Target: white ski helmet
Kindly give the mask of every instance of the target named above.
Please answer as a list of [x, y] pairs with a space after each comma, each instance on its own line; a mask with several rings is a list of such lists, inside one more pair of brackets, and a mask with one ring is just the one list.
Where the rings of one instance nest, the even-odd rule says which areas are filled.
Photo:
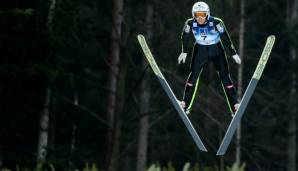
[[210, 14], [210, 10], [208, 4], [204, 2], [200, 1], [198, 2], [197, 2], [193, 5], [192, 10], [192, 14], [193, 18], [197, 17], [195, 15], [196, 12], [205, 12], [207, 15], [207, 19], [209, 19]]

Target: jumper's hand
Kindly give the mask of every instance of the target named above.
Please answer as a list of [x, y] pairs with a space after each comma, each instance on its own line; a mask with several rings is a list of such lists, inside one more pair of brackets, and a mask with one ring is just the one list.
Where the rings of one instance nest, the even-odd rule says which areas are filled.
[[184, 64], [187, 56], [187, 53], [183, 53], [183, 52], [179, 55], [178, 60], [178, 64], [182, 63], [181, 62], [181, 60]]
[[241, 64], [241, 60], [238, 54], [236, 54], [232, 56], [235, 61], [237, 64]]

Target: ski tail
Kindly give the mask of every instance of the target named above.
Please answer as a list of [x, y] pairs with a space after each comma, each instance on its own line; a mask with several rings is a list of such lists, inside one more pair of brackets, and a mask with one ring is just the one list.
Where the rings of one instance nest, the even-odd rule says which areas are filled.
[[272, 49], [275, 42], [275, 37], [274, 35], [270, 35], [267, 39], [266, 43], [259, 61], [255, 71], [251, 80], [242, 98], [239, 108], [235, 114], [222, 141], [222, 142], [217, 152], [217, 155], [223, 155], [225, 154], [228, 147], [235, 132], [241, 121], [241, 119], [247, 106], [254, 91], [256, 87], [258, 82], [260, 79], [268, 60]]

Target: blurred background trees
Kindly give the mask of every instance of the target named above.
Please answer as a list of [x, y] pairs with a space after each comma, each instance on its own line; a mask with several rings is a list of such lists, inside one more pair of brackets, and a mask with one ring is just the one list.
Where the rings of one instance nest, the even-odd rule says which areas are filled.
[[201, 135], [209, 151], [208, 153], [199, 152], [167, 97], [154, 77], [144, 58], [135, 36], [140, 33], [145, 35], [158, 64], [178, 98], [182, 97], [184, 82], [187, 77], [190, 60], [190, 54], [187, 59], [187, 64], [177, 65], [177, 58], [181, 50], [180, 36], [185, 20], [191, 17], [191, 7], [195, 1], [117, 0], [51, 0], [47, 1], [37, 0], [2, 0], [0, 4], [0, 73], [1, 77], [0, 90], [1, 99], [0, 106], [0, 167], [15, 169], [16, 165], [33, 168], [40, 162], [47, 162], [53, 164], [57, 170], [70, 170], [86, 168], [85, 162], [94, 163], [100, 168], [111, 171], [120, 170], [146, 170], [152, 163], [157, 163], [161, 166], [168, 166], [169, 161], [176, 170], [182, 170], [186, 163], [190, 161], [191, 168], [220, 170], [224, 170], [235, 162], [239, 164], [246, 163], [245, 170], [284, 170], [293, 171], [297, 170], [297, 104], [297, 56], [298, 38], [297, 0], [262, 1], [258, 0], [245, 1], [225, 0], [220, 1], [206, 0], [211, 9], [211, 14], [223, 19], [243, 61], [240, 67], [229, 57], [230, 68], [233, 79], [238, 84], [239, 96], [243, 93], [256, 66], [267, 36], [273, 34], [278, 37], [267, 67], [243, 118], [241, 128], [225, 156], [217, 157], [215, 153], [231, 119], [214, 67], [208, 64], [203, 73], [194, 111], [190, 118]]

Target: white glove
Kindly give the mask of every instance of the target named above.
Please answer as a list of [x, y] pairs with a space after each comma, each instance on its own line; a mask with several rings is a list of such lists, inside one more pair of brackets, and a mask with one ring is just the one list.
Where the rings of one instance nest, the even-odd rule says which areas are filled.
[[178, 60], [178, 64], [182, 63], [181, 62], [181, 60], [184, 64], [187, 56], [187, 53], [183, 53], [183, 52], [179, 55]]
[[241, 64], [241, 60], [238, 54], [236, 54], [232, 56], [235, 61], [237, 64]]

